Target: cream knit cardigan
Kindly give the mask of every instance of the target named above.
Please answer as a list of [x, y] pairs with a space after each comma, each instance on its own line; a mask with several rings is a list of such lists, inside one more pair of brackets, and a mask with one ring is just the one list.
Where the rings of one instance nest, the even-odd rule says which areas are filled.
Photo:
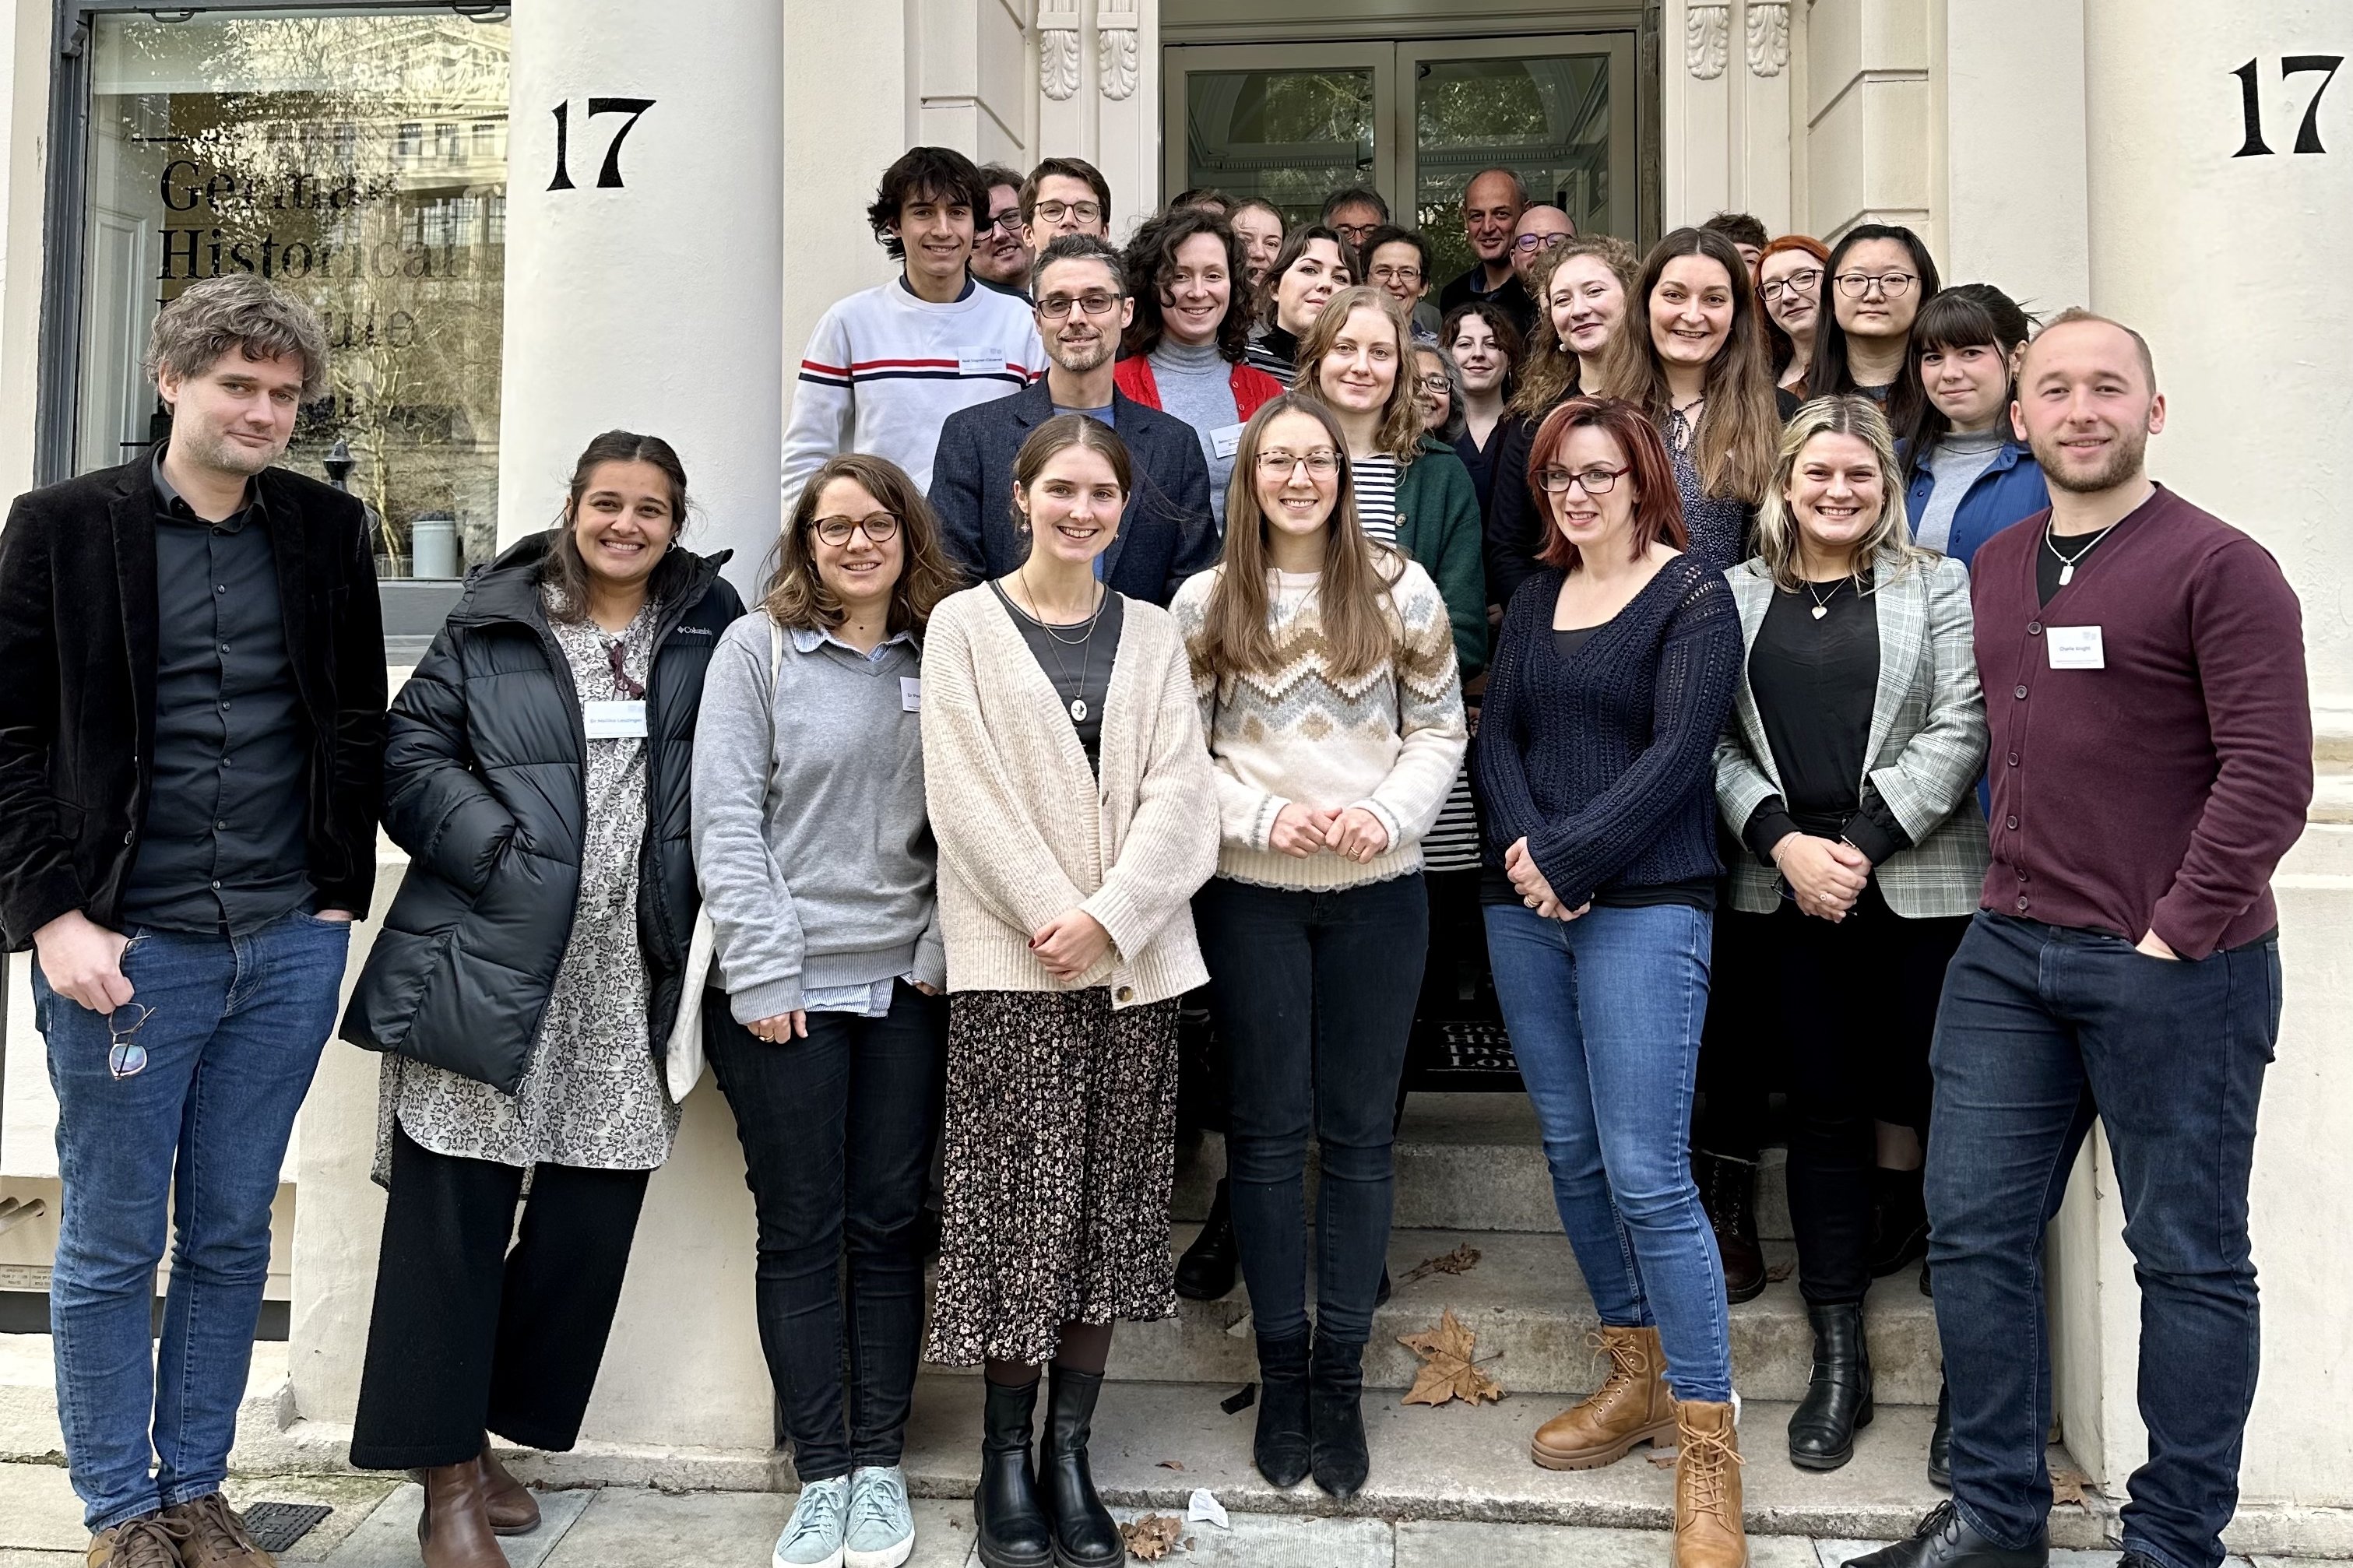
[[[1128, 598], [1103, 717], [1097, 780], [1059, 696], [998, 597], [985, 585], [953, 595], [936, 608], [925, 631], [920, 701], [927, 802], [939, 852], [938, 893], [950, 990], [1067, 991], [1107, 984], [1115, 1009], [1161, 1001], [1207, 983], [1188, 903], [1217, 866], [1219, 832], [1210, 758], [1204, 741], [1187, 655], [1173, 618], [1160, 607]], [[1107, 957], [1071, 984], [1056, 980], [1029, 949], [1033, 931], [1074, 906], [1092, 916], [1112, 937]]]

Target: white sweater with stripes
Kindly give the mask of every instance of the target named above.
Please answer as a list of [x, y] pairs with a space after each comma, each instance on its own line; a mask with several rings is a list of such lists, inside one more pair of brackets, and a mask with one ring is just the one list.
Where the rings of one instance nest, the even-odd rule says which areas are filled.
[[972, 282], [962, 299], [944, 304], [924, 301], [898, 279], [837, 300], [814, 328], [802, 362], [782, 451], [782, 505], [789, 514], [807, 479], [833, 456], [852, 452], [885, 457], [907, 471], [919, 491], [928, 491], [941, 423], [957, 410], [1019, 390], [1044, 371], [1045, 357], [1030, 310], [1020, 300]]

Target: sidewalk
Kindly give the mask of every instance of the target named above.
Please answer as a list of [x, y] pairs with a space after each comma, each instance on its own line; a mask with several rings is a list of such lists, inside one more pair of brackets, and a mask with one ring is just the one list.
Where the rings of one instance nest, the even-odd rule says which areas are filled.
[[[1180, 1546], [1166, 1562], [1179, 1568], [1666, 1568], [1669, 1542], [1662, 1532], [1366, 1518], [1315, 1518], [1237, 1513], [1229, 1531], [1203, 1523], [1187, 1527], [1191, 1551]], [[789, 1494], [696, 1492], [672, 1495], [641, 1489], [543, 1492], [543, 1523], [534, 1534], [504, 1542], [512, 1568], [763, 1568], [794, 1500]], [[326, 1563], [337, 1568], [416, 1568], [415, 1523], [420, 1489], [388, 1478], [332, 1476], [232, 1480], [229, 1495], [240, 1505], [265, 1499], [330, 1504], [335, 1511], [280, 1559], [287, 1563]], [[0, 1465], [0, 1568], [79, 1568], [86, 1539], [64, 1469], [48, 1465]], [[920, 1500], [914, 1505], [920, 1542], [910, 1568], [969, 1568], [974, 1562], [969, 1509], [964, 1502]], [[1835, 1568], [1868, 1543], [1762, 1536], [1751, 1538], [1752, 1568]], [[2114, 1552], [2062, 1552], [2053, 1554], [2054, 1568], [2111, 1568]], [[2301, 1559], [2232, 1558], [2232, 1568], [2285, 1568]]]

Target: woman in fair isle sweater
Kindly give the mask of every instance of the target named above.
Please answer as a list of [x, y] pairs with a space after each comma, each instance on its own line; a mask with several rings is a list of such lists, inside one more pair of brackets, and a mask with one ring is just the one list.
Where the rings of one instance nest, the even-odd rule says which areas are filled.
[[[1289, 1488], [1309, 1474], [1335, 1497], [1350, 1497], [1367, 1479], [1360, 1372], [1392, 1215], [1392, 1121], [1429, 930], [1419, 842], [1437, 820], [1467, 742], [1448, 606], [1428, 573], [1400, 552], [1366, 536], [1356, 517], [1345, 432], [1323, 405], [1295, 393], [1269, 403], [1246, 426], [1237, 456], [1222, 564], [1182, 585], [1171, 605], [1186, 638], [1213, 759], [1223, 839], [1217, 875], [1194, 901], [1215, 1011], [1228, 1047], [1230, 1100], [1228, 1156], [1233, 1222], [1256, 1322], [1261, 1375], [1255, 1462], [1271, 1484]], [[1321, 1142], [1316, 1321], [1312, 1353], [1304, 1299], [1303, 1165], [1310, 1125]]]

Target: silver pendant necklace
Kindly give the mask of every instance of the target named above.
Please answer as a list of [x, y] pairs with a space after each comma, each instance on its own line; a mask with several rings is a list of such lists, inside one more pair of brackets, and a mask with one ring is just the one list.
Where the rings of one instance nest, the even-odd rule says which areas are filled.
[[2095, 533], [2072, 555], [2061, 551], [2056, 544], [2050, 522], [2046, 521], [2043, 543], [2062, 563], [2057, 582], [2063, 587], [2070, 584], [2075, 572], [2076, 563], [2084, 558], [2113, 531], [2114, 523]]
[[[1029, 610], [1025, 610], [1031, 620], [1040, 626], [1056, 646], [1057, 672], [1067, 679], [1067, 666], [1060, 650], [1069, 647], [1082, 647], [1084, 651], [1080, 677], [1068, 703], [1068, 712], [1074, 722], [1082, 722], [1088, 718], [1089, 707], [1083, 696], [1092, 661], [1092, 638], [1110, 595], [1106, 586], [1100, 591], [1092, 612], [1083, 624], [1083, 628], [1077, 639], [1066, 639], [1060, 635], [1053, 624]], [[1024, 595], [1033, 608], [1037, 602], [1024, 577], [1020, 579]]]

